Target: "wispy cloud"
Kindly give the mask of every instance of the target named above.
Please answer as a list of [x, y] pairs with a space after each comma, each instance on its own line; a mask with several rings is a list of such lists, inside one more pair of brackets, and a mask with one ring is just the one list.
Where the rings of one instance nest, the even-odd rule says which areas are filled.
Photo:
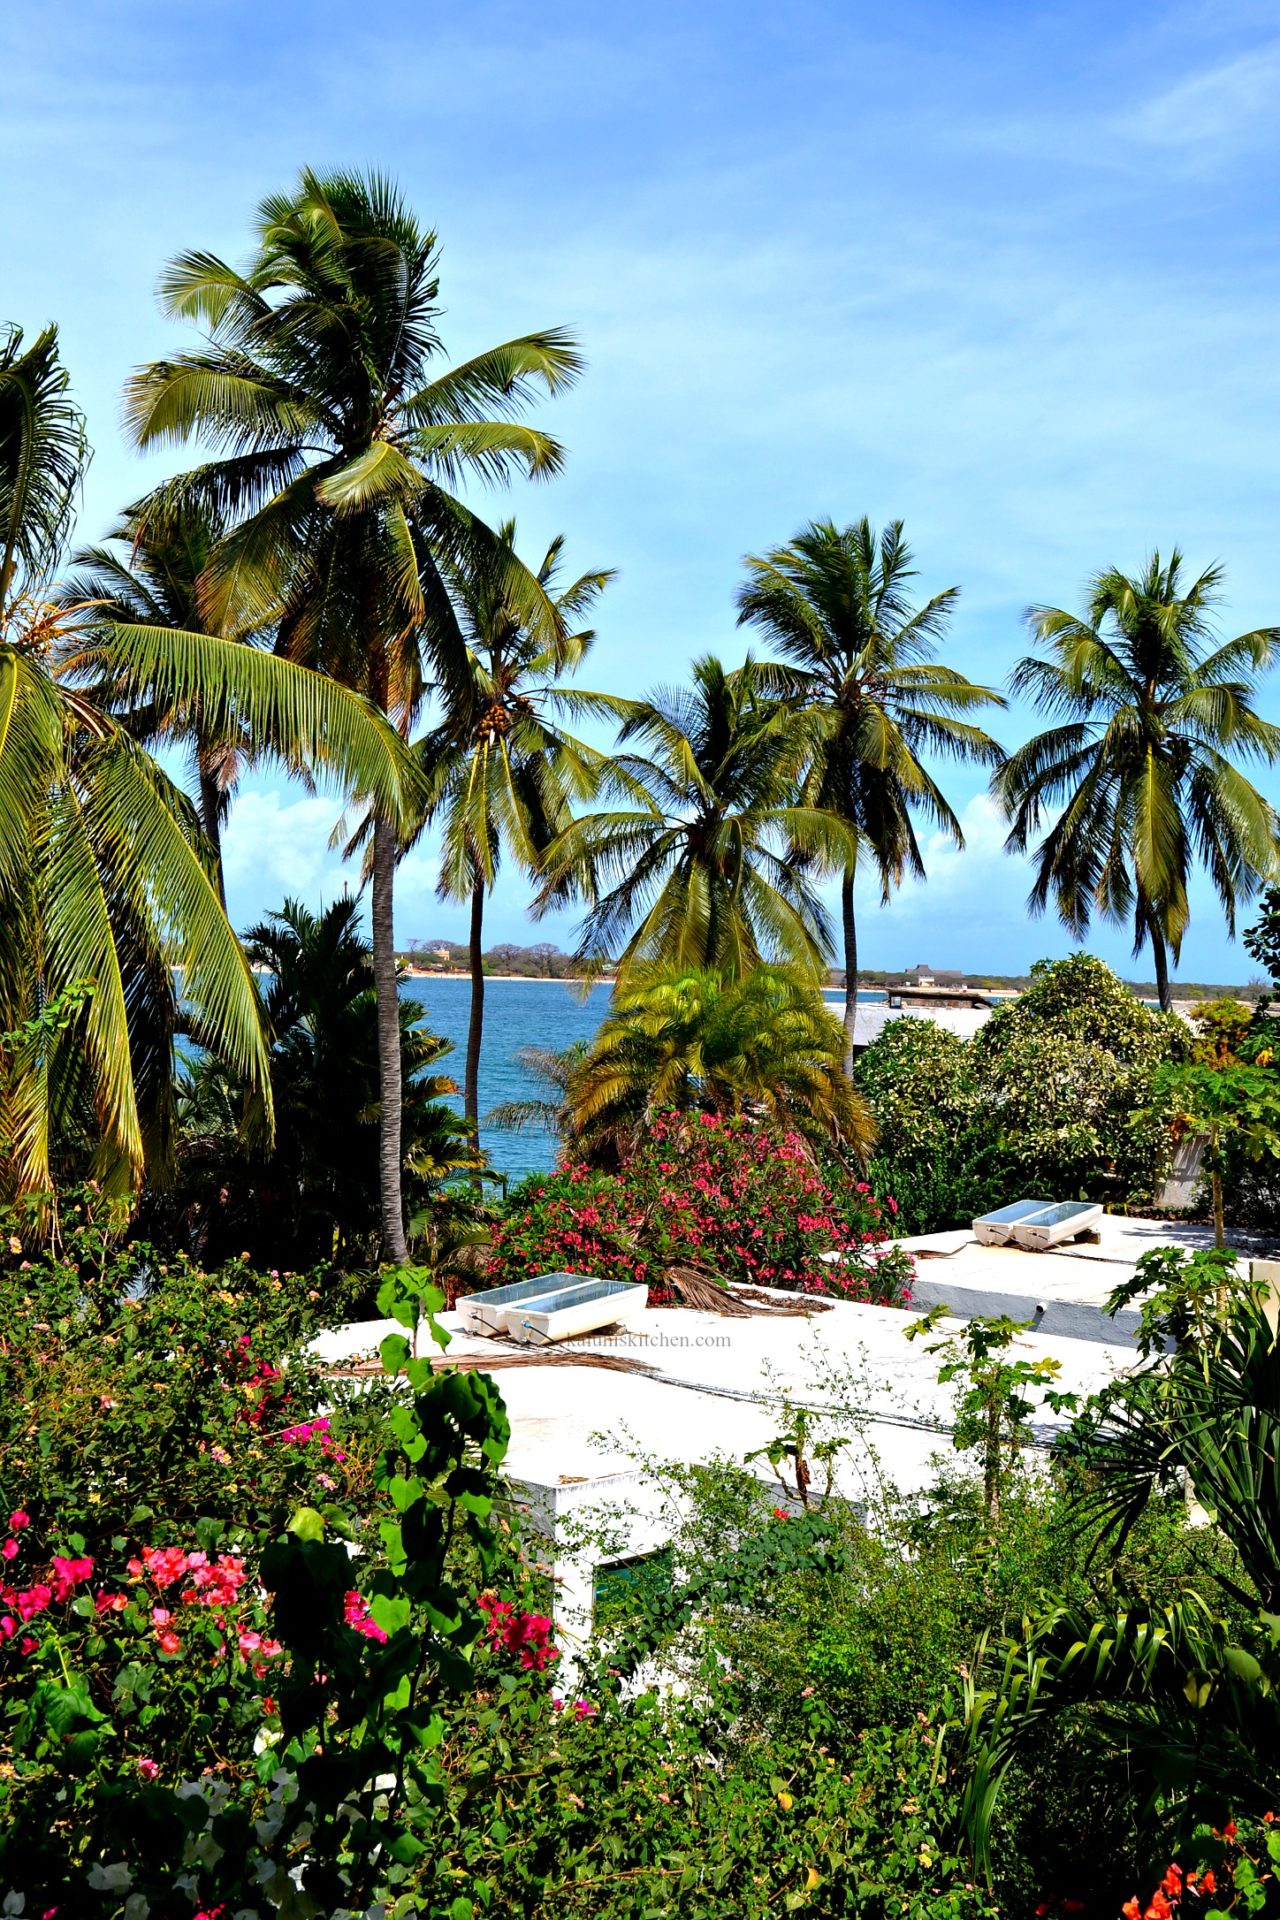
[[1161, 148], [1232, 154], [1258, 141], [1273, 139], [1280, 112], [1280, 42], [1272, 41], [1183, 77], [1147, 99], [1111, 123], [1123, 137]]

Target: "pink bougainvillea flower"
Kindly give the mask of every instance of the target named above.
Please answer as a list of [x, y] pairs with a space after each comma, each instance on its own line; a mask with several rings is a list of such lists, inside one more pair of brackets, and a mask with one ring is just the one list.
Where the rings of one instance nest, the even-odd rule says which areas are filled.
[[84, 1556], [71, 1558], [54, 1555], [52, 1562], [54, 1576], [53, 1585], [53, 1597], [60, 1602], [69, 1598], [76, 1586], [87, 1580], [92, 1574], [94, 1563], [92, 1557]]
[[7, 1538], [0, 1547], [0, 1555], [6, 1562], [16, 1558], [19, 1551], [19, 1546], [17, 1540], [13, 1538]]
[[362, 1636], [379, 1644], [386, 1644], [388, 1634], [371, 1618], [367, 1604], [357, 1590], [350, 1590], [344, 1596], [344, 1622]]
[[157, 1633], [157, 1642], [162, 1653], [172, 1656], [179, 1652], [182, 1644], [179, 1635], [171, 1628], [165, 1628]]
[[101, 1589], [94, 1599], [95, 1613], [100, 1614], [124, 1611], [128, 1604], [127, 1597], [119, 1593], [111, 1593]]
[[136, 1761], [136, 1766], [139, 1777], [146, 1783], [152, 1782], [159, 1776], [160, 1768], [157, 1762], [153, 1758], [141, 1757]]
[[8, 1523], [10, 1531], [16, 1533], [29, 1527], [30, 1523], [29, 1515], [23, 1510], [19, 1509], [10, 1515]]

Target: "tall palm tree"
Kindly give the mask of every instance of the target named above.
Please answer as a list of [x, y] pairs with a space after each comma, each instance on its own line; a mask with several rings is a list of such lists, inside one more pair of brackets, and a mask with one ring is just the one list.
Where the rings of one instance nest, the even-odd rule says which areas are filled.
[[828, 723], [810, 771], [805, 794], [850, 825], [856, 842], [841, 875], [841, 914], [845, 972], [845, 1064], [851, 1065], [857, 1001], [858, 954], [854, 894], [858, 859], [868, 860], [878, 874], [883, 904], [907, 872], [922, 880], [926, 873], [912, 818], [917, 813], [964, 846], [959, 820], [922, 760], [927, 753], [997, 765], [1003, 754], [994, 739], [959, 716], [1003, 702], [1000, 694], [935, 661], [959, 590], [951, 587], [914, 608], [908, 590], [915, 573], [900, 521], [891, 522], [878, 537], [866, 518], [842, 529], [829, 520], [812, 523], [786, 545], [744, 560], [748, 578], [738, 592], [739, 623], [759, 627], [783, 656], [786, 667], [761, 667], [768, 683], [799, 707], [825, 717]]
[[[119, 1191], [135, 1187], [145, 1165], [162, 1163], [171, 1116], [177, 968], [193, 1028], [271, 1105], [261, 1009], [251, 972], [220, 904], [208, 849], [191, 804], [135, 739], [56, 662], [75, 646], [56, 573], [88, 449], [51, 327], [26, 348], [18, 330], [0, 337], [0, 1161], [10, 1190], [48, 1191], [57, 1133], [80, 1126], [96, 1141], [96, 1171]], [[263, 751], [298, 757], [346, 785], [366, 786], [393, 817], [405, 818], [417, 771], [394, 732], [367, 703], [299, 667], [212, 636], [136, 626], [115, 630], [113, 662], [123, 698], [177, 705], [199, 698], [214, 730], [245, 729]]]
[[[256, 252], [243, 273], [208, 252], [188, 252], [171, 263], [161, 287], [168, 313], [203, 326], [209, 339], [199, 349], [139, 369], [127, 388], [127, 418], [139, 446], [203, 440], [215, 457], [153, 495], [154, 512], [199, 500], [235, 516], [237, 522], [209, 559], [200, 590], [206, 618], [217, 626], [235, 605], [246, 619], [267, 618], [283, 606], [278, 645], [288, 654], [363, 692], [409, 736], [430, 675], [427, 654], [457, 628], [440, 569], [494, 555], [496, 537], [451, 490], [464, 477], [501, 480], [517, 469], [537, 478], [557, 472], [563, 456], [556, 442], [516, 417], [537, 391], [554, 393], [574, 379], [581, 362], [569, 336], [558, 328], [522, 336], [439, 373], [437, 244], [383, 176], [304, 171], [293, 194], [270, 196], [260, 205]], [[374, 809], [371, 903], [382, 1076], [380, 1176], [385, 1257], [400, 1263], [407, 1257], [401, 1188], [399, 1030], [393, 920], [397, 834], [391, 818]], [[551, 645], [558, 639], [557, 617], [538, 582], [510, 556], [509, 594], [528, 626]]]
[[[110, 650], [114, 627], [121, 625], [199, 631], [205, 627], [199, 589], [212, 552], [228, 530], [224, 519], [203, 503], [193, 503], [166, 520], [130, 509], [104, 543], [85, 547], [74, 554], [64, 596], [79, 615], [77, 639], [89, 638], [89, 649], [67, 660], [70, 670], [97, 673], [96, 695], [147, 746], [177, 742], [188, 746], [192, 766], [194, 797], [202, 829], [213, 850], [219, 897], [226, 906], [220, 842], [234, 793], [253, 749], [244, 731], [220, 737], [209, 728], [199, 697], [183, 705], [130, 704], [122, 701], [111, 671]], [[256, 633], [233, 630], [224, 637], [250, 641]]]
[[1236, 906], [1276, 875], [1280, 854], [1280, 817], [1232, 761], [1274, 762], [1280, 752], [1280, 727], [1261, 719], [1252, 704], [1260, 675], [1271, 665], [1280, 630], [1266, 627], [1214, 646], [1211, 616], [1223, 573], [1214, 565], [1184, 588], [1181, 555], [1175, 548], [1165, 564], [1157, 551], [1137, 578], [1111, 568], [1092, 579], [1083, 616], [1046, 606], [1029, 609], [1027, 622], [1049, 657], [1022, 658], [1011, 675], [1011, 688], [1065, 721], [1036, 736], [1013, 754], [992, 782], [1012, 821], [1007, 847], [1024, 853], [1055, 814], [1035, 849], [1036, 877], [1028, 905], [1039, 914], [1052, 896], [1065, 927], [1083, 939], [1094, 908], [1116, 923], [1133, 918], [1135, 956], [1150, 940], [1161, 1008], [1170, 1007], [1169, 954], [1176, 964], [1189, 919], [1188, 882], [1197, 860], [1205, 865], [1234, 938]]
[[815, 732], [810, 720], [767, 696], [752, 661], [733, 674], [711, 655], [693, 662], [691, 689], [659, 690], [627, 713], [619, 741], [641, 741], [651, 753], [619, 752], [601, 769], [602, 788], [632, 805], [588, 814], [566, 827], [547, 851], [535, 913], [579, 893], [590, 902], [582, 940], [584, 951], [609, 955], [630, 930], [618, 962], [620, 984], [640, 965], [710, 968], [736, 979], [766, 959], [820, 971], [830, 944], [829, 918], [810, 880], [814, 866], [842, 866], [854, 856], [854, 835], [834, 813], [795, 797], [814, 750]]
[[517, 528], [511, 519], [498, 530], [496, 546], [467, 565], [446, 564], [445, 572], [458, 620], [457, 643], [437, 647], [446, 706], [442, 719], [418, 744], [427, 782], [422, 828], [434, 820], [442, 830], [441, 898], [468, 899], [471, 999], [464, 1081], [464, 1114], [479, 1128], [478, 1077], [484, 1013], [483, 911], [505, 851], [527, 875], [537, 874], [546, 847], [571, 822], [573, 802], [591, 798], [603, 757], [564, 728], [563, 719], [587, 711], [624, 715], [627, 703], [560, 684], [584, 661], [596, 635], [577, 625], [613, 575], [608, 569], [589, 572], [561, 589], [558, 580], [564, 536], [554, 538], [534, 576], [555, 610], [559, 637], [549, 643], [511, 596]]
[[869, 1151], [874, 1129], [867, 1107], [844, 1073], [842, 1027], [826, 1007], [810, 972], [757, 965], [739, 979], [726, 979], [710, 969], [687, 968], [644, 974], [618, 993], [593, 1045], [567, 1078], [565, 1136], [578, 1152], [611, 1151], [625, 1159], [653, 1116], [664, 1110], [698, 1109], [727, 1116], [753, 1111], [861, 1159]]

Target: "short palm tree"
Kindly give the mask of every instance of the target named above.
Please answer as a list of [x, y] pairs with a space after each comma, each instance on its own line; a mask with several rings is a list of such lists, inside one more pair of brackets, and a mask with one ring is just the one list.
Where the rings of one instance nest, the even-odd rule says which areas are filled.
[[1113, 921], [1133, 920], [1135, 956], [1150, 941], [1161, 1007], [1170, 1006], [1169, 955], [1176, 965], [1189, 918], [1188, 883], [1197, 861], [1205, 865], [1233, 936], [1236, 906], [1275, 876], [1280, 855], [1280, 818], [1234, 761], [1273, 763], [1280, 753], [1280, 728], [1258, 716], [1253, 704], [1259, 677], [1271, 665], [1280, 629], [1258, 629], [1215, 646], [1211, 618], [1223, 574], [1214, 566], [1184, 587], [1181, 554], [1175, 549], [1166, 564], [1155, 552], [1141, 575], [1132, 578], [1113, 568], [1094, 577], [1083, 616], [1050, 607], [1031, 608], [1026, 619], [1048, 657], [1027, 656], [1015, 667], [1010, 686], [1063, 722], [1034, 737], [1011, 756], [992, 782], [1012, 821], [1007, 846], [1020, 853], [1034, 846], [1036, 877], [1028, 904], [1038, 914], [1052, 898], [1065, 927], [1082, 939], [1095, 909]]
[[617, 963], [620, 985], [640, 966], [709, 968], [734, 979], [767, 959], [819, 972], [831, 944], [828, 916], [811, 881], [822, 865], [839, 868], [854, 857], [854, 835], [833, 812], [795, 798], [815, 745], [811, 721], [769, 697], [750, 661], [736, 674], [708, 655], [694, 662], [689, 689], [661, 690], [633, 706], [620, 729], [620, 742], [641, 741], [651, 753], [618, 752], [602, 770], [602, 789], [632, 805], [586, 814], [559, 834], [543, 860], [544, 883], [534, 911], [579, 892], [590, 902], [581, 945], [587, 953], [610, 955], [625, 941]]
[[827, 1009], [810, 972], [758, 965], [736, 980], [704, 968], [654, 973], [620, 989], [594, 1043], [570, 1075], [566, 1088], [566, 1140], [577, 1152], [627, 1157], [656, 1113], [673, 1109], [762, 1116], [863, 1159], [875, 1133], [868, 1109], [843, 1072], [843, 1034], [840, 1022]]
[[[304, 171], [293, 194], [269, 196], [260, 206], [256, 252], [243, 273], [205, 251], [175, 259], [162, 282], [167, 311], [207, 329], [207, 345], [139, 370], [127, 389], [128, 421], [139, 446], [204, 441], [215, 457], [152, 497], [157, 513], [199, 500], [231, 515], [236, 523], [211, 557], [200, 592], [207, 620], [219, 627], [234, 606], [250, 622], [280, 612], [280, 649], [366, 695], [408, 735], [431, 673], [428, 653], [456, 630], [441, 567], [494, 557], [496, 538], [452, 490], [465, 477], [499, 481], [514, 470], [547, 477], [562, 464], [558, 443], [516, 418], [536, 391], [555, 392], [573, 379], [581, 362], [569, 336], [557, 329], [522, 336], [439, 373], [437, 245], [384, 177]], [[399, 1263], [407, 1257], [401, 1188], [399, 1030], [393, 920], [397, 835], [391, 818], [374, 809], [371, 903], [382, 1069], [381, 1183], [384, 1254]], [[534, 577], [512, 560], [507, 593], [529, 628], [553, 645], [559, 635], [554, 610]]]
[[[220, 897], [226, 905], [220, 842], [235, 791], [252, 751], [252, 741], [241, 731], [222, 737], [210, 730], [198, 696], [188, 703], [163, 706], [122, 702], [112, 676], [111, 641], [118, 625], [199, 631], [205, 626], [199, 588], [214, 549], [228, 530], [222, 518], [201, 502], [176, 512], [169, 521], [130, 510], [105, 543], [82, 548], [74, 556], [64, 595], [78, 615], [76, 641], [83, 648], [66, 663], [70, 670], [95, 677], [94, 694], [122, 721], [129, 733], [149, 746], [174, 743], [187, 747], [191, 762], [193, 795], [203, 830], [213, 850]], [[255, 633], [233, 630], [224, 637], [250, 641]]]
[[877, 871], [883, 904], [906, 875], [926, 876], [912, 817], [917, 814], [964, 846], [957, 816], [923, 762], [927, 753], [996, 765], [1003, 755], [996, 741], [961, 716], [1003, 702], [1001, 696], [935, 661], [959, 590], [952, 587], [913, 608], [908, 587], [915, 575], [901, 522], [892, 522], [878, 538], [866, 517], [842, 529], [830, 521], [811, 523], [787, 545], [745, 560], [748, 578], [738, 593], [739, 624], [751, 624], [767, 635], [787, 665], [761, 668], [771, 686], [794, 704], [828, 720], [806, 784], [806, 796], [847, 822], [857, 842], [841, 873], [841, 911], [845, 974], [846, 1068], [851, 1062], [857, 999], [858, 951], [854, 896], [857, 864], [863, 859]]
[[514, 520], [499, 529], [497, 547], [467, 564], [445, 568], [458, 623], [457, 640], [442, 663], [443, 718], [418, 743], [428, 789], [421, 827], [437, 824], [442, 840], [440, 895], [470, 902], [471, 1003], [464, 1080], [464, 1113], [479, 1127], [478, 1078], [484, 1014], [483, 912], [505, 852], [526, 874], [537, 875], [545, 849], [572, 820], [573, 803], [591, 798], [599, 778], [602, 756], [565, 728], [564, 721], [587, 710], [622, 715], [627, 703], [562, 684], [583, 662], [596, 636], [578, 625], [612, 575], [604, 569], [591, 572], [562, 587], [558, 580], [564, 538], [553, 540], [534, 576], [554, 607], [561, 636], [550, 642], [531, 628], [510, 593], [516, 535]]
[[[221, 906], [209, 849], [189, 801], [127, 730], [55, 663], [77, 647], [55, 577], [86, 455], [84, 433], [50, 327], [27, 348], [16, 330], [0, 338], [0, 1162], [4, 1186], [13, 1191], [48, 1191], [57, 1136], [78, 1131], [92, 1143], [95, 1171], [117, 1190], [132, 1190], [146, 1165], [163, 1167], [171, 1121], [177, 970], [187, 1021], [269, 1103], [265, 1036], [254, 980]], [[371, 790], [393, 817], [405, 818], [417, 771], [392, 729], [365, 701], [292, 664], [215, 637], [139, 626], [115, 630], [113, 666], [122, 699], [180, 706], [199, 699], [213, 729], [244, 729], [264, 752], [290, 755], [342, 782]]]

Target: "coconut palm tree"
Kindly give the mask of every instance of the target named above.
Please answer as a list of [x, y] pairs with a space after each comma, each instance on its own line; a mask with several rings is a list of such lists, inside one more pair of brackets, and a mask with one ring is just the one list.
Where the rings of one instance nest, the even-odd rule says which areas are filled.
[[[208, 846], [189, 801], [118, 721], [56, 663], [77, 650], [69, 612], [54, 580], [88, 449], [51, 327], [26, 348], [18, 330], [0, 337], [0, 1161], [9, 1190], [42, 1192], [51, 1186], [53, 1146], [59, 1134], [79, 1128], [92, 1142], [96, 1172], [119, 1191], [135, 1188], [145, 1165], [163, 1165], [172, 1106], [176, 968], [190, 1025], [270, 1104], [261, 1008], [248, 964], [221, 907]], [[296, 757], [347, 786], [367, 787], [392, 817], [404, 819], [417, 770], [393, 731], [365, 701], [290, 663], [210, 635], [121, 626], [114, 634], [113, 664], [123, 699], [173, 706], [199, 700], [215, 732], [244, 729], [263, 751]]]
[[843, 1070], [843, 1028], [826, 1007], [810, 971], [756, 965], [739, 979], [728, 979], [709, 969], [686, 968], [640, 975], [619, 991], [595, 1041], [567, 1080], [565, 1138], [579, 1152], [627, 1157], [656, 1113], [672, 1109], [766, 1116], [816, 1141], [825, 1140], [844, 1152], [864, 1159], [875, 1133], [868, 1109]]
[[[131, 735], [149, 745], [185, 743], [191, 759], [193, 794], [202, 828], [214, 853], [219, 897], [226, 906], [220, 842], [234, 794], [254, 746], [243, 730], [218, 738], [209, 728], [198, 696], [185, 705], [130, 705], [122, 702], [111, 672], [111, 642], [117, 625], [200, 631], [205, 625], [199, 589], [212, 552], [228, 530], [224, 519], [203, 503], [192, 503], [166, 520], [130, 509], [108, 537], [108, 543], [83, 547], [73, 556], [64, 596], [78, 614], [76, 640], [90, 643], [66, 662], [69, 672], [95, 676], [96, 698], [122, 721]], [[224, 637], [242, 640], [255, 639], [255, 631], [232, 630]]]
[[841, 915], [845, 973], [845, 1063], [851, 1065], [857, 998], [858, 953], [854, 895], [857, 864], [864, 859], [878, 874], [882, 905], [907, 873], [923, 880], [926, 872], [912, 817], [919, 815], [963, 846], [963, 833], [955, 813], [923, 762], [927, 753], [997, 765], [1003, 752], [992, 738], [961, 716], [1004, 701], [994, 692], [935, 660], [959, 591], [951, 587], [914, 608], [908, 590], [916, 572], [898, 520], [877, 536], [865, 517], [842, 530], [829, 520], [810, 524], [788, 544], [744, 561], [748, 577], [738, 593], [739, 624], [751, 624], [767, 635], [787, 664], [760, 668], [767, 684], [797, 706], [828, 720], [809, 774], [805, 795], [849, 824], [856, 842], [841, 875]]
[[1083, 939], [1095, 909], [1117, 923], [1132, 918], [1135, 956], [1150, 941], [1161, 1008], [1170, 1007], [1169, 955], [1176, 965], [1189, 918], [1188, 883], [1197, 861], [1206, 868], [1233, 937], [1237, 904], [1275, 876], [1280, 858], [1280, 817], [1234, 763], [1241, 760], [1272, 764], [1280, 753], [1280, 728], [1260, 717], [1252, 705], [1260, 675], [1271, 665], [1280, 630], [1266, 627], [1214, 645], [1211, 616], [1223, 575], [1215, 565], [1184, 587], [1182, 555], [1175, 549], [1165, 563], [1157, 551], [1136, 578], [1111, 568], [1092, 579], [1083, 616], [1052, 607], [1030, 608], [1026, 619], [1048, 657], [1027, 656], [1014, 668], [1010, 687], [1062, 721], [1017, 749], [992, 782], [1012, 821], [1006, 845], [1019, 853], [1034, 847], [1036, 878], [1028, 903], [1039, 914], [1051, 899], [1072, 936]]
[[659, 690], [632, 708], [622, 724], [619, 742], [640, 741], [651, 753], [618, 752], [601, 771], [602, 790], [632, 805], [587, 814], [564, 829], [547, 851], [535, 913], [578, 893], [590, 902], [581, 945], [586, 953], [611, 954], [627, 934], [617, 968], [620, 983], [641, 966], [710, 968], [736, 979], [766, 959], [820, 971], [830, 944], [829, 918], [811, 882], [815, 868], [843, 865], [854, 856], [854, 834], [833, 812], [794, 797], [816, 743], [813, 723], [768, 696], [751, 661], [732, 674], [712, 655], [693, 662], [691, 689]]
[[[212, 555], [200, 589], [206, 620], [219, 627], [234, 606], [247, 621], [281, 615], [280, 650], [367, 695], [408, 737], [431, 673], [428, 654], [456, 625], [440, 569], [494, 556], [495, 536], [452, 490], [465, 477], [499, 481], [515, 470], [545, 478], [562, 465], [558, 443], [517, 418], [536, 392], [556, 393], [576, 376], [581, 361], [567, 333], [554, 329], [522, 336], [439, 373], [437, 244], [382, 176], [304, 171], [292, 194], [270, 196], [260, 205], [256, 251], [243, 273], [206, 251], [179, 255], [163, 278], [166, 311], [206, 329], [205, 345], [138, 370], [126, 389], [127, 420], [140, 447], [202, 441], [214, 454], [207, 464], [158, 490], [150, 507], [163, 515], [197, 499], [231, 515], [237, 522]], [[382, 1076], [380, 1179], [385, 1256], [400, 1263], [407, 1257], [401, 1189], [399, 1033], [392, 891], [398, 844], [393, 821], [374, 810], [371, 901]], [[535, 579], [512, 559], [508, 595], [528, 626], [550, 645], [559, 638], [555, 611]]]
[[563, 721], [585, 711], [624, 715], [628, 703], [561, 684], [586, 659], [595, 635], [578, 624], [612, 576], [609, 570], [593, 570], [562, 588], [558, 580], [564, 536], [553, 539], [534, 576], [554, 608], [560, 637], [549, 644], [543, 633], [532, 629], [509, 591], [514, 572], [516, 529], [512, 519], [498, 529], [497, 546], [468, 565], [446, 564], [445, 573], [458, 620], [457, 641], [441, 667], [446, 706], [440, 722], [417, 743], [428, 787], [421, 828], [435, 821], [443, 844], [439, 895], [470, 902], [469, 944], [471, 999], [464, 1081], [464, 1114], [479, 1128], [478, 1076], [484, 1014], [483, 911], [505, 851], [526, 874], [537, 875], [545, 848], [572, 820], [572, 803], [592, 797], [603, 757], [564, 728]]

